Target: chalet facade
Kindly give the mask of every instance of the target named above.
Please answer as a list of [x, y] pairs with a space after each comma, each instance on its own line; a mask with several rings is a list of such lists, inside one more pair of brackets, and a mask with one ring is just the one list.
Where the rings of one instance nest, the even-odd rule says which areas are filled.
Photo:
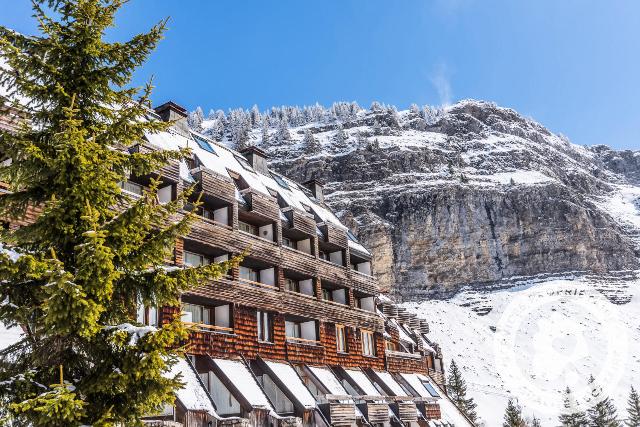
[[[202, 205], [197, 208], [198, 219], [188, 235], [177, 242], [172, 262], [177, 267], [194, 266], [226, 260], [244, 253], [243, 262], [220, 279], [182, 295], [182, 310], [165, 307], [140, 307], [137, 314], [139, 324], [160, 325], [178, 314], [193, 327], [187, 346], [189, 356], [174, 366], [172, 374], [181, 373], [185, 386], [177, 392], [175, 405], [147, 418], [146, 425], [195, 427], [236, 425], [249, 426], [472, 426], [444, 394], [444, 376], [441, 349], [427, 338], [428, 324], [381, 295], [373, 271], [370, 254], [324, 203], [322, 183], [312, 180], [301, 185], [268, 169], [266, 154], [254, 146], [240, 154], [187, 128], [185, 110], [172, 102], [157, 107], [151, 119], [175, 122], [169, 131], [146, 135], [146, 140], [128, 149], [132, 152], [190, 147], [192, 154], [187, 160], [171, 162], [152, 176], [132, 176], [120, 186], [134, 198], [139, 197], [155, 176], [161, 180], [157, 198], [162, 203], [174, 199], [184, 187], [195, 185]], [[11, 130], [15, 119], [0, 120], [0, 125]]]

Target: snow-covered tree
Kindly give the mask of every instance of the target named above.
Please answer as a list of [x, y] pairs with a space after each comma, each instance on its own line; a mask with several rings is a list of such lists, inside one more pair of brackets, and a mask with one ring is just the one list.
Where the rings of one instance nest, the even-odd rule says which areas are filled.
[[312, 132], [308, 129], [304, 132], [304, 137], [302, 143], [305, 152], [310, 153], [315, 153], [319, 151], [321, 147], [319, 141], [314, 137]]
[[267, 147], [269, 145], [270, 139], [269, 118], [270, 117], [266, 115], [262, 117], [261, 139], [261, 144], [263, 147]]
[[229, 129], [230, 139], [235, 149], [240, 151], [249, 146], [249, 137], [251, 129], [251, 125], [249, 115], [242, 109], [231, 110], [229, 114]]
[[135, 200], [123, 193], [119, 184], [131, 175], [148, 175], [173, 160], [183, 159], [187, 151], [163, 151], [131, 153], [113, 147], [128, 147], [143, 141], [145, 133], [163, 131], [168, 123], [147, 120], [150, 85], [143, 90], [139, 101], [133, 101], [141, 91], [129, 85], [133, 74], [153, 50], [164, 33], [165, 21], [123, 43], [111, 43], [103, 39], [123, 1], [83, 0], [33, 1], [33, 8], [41, 29], [37, 36], [24, 36], [0, 26], [0, 54], [8, 66], [0, 69], [0, 83], [30, 102], [24, 107], [31, 121], [14, 133], [0, 132], [0, 152], [13, 161], [0, 165], [0, 180], [9, 184], [11, 192], [0, 197], [0, 214], [4, 218], [22, 220], [29, 205], [43, 207], [35, 221], [16, 230], [5, 230], [1, 237], [19, 256], [0, 252], [0, 302], [0, 320], [7, 326], [21, 326], [25, 333], [20, 341], [0, 352], [0, 411], [5, 422], [18, 426], [140, 426], [143, 414], [156, 413], [172, 401], [181, 382], [168, 373], [188, 332], [178, 316], [164, 326], [141, 328], [136, 322], [137, 305], [180, 307], [179, 294], [217, 277], [228, 268], [217, 264], [200, 268], [169, 271], [162, 268], [173, 253], [174, 242], [188, 231], [193, 215], [174, 221], [188, 195], [182, 194], [168, 204], [157, 203], [158, 180], [152, 180], [151, 187]]
[[378, 120], [374, 120], [373, 126], [372, 129], [374, 135], [378, 136], [382, 134], [382, 128]]
[[630, 394], [628, 400], [628, 407], [627, 409], [628, 413], [628, 417], [626, 421], [627, 427], [640, 427], [640, 397], [634, 387], [632, 385]]
[[588, 420], [584, 411], [580, 410], [579, 406], [570, 388], [568, 386], [563, 393], [563, 407], [559, 419], [562, 427], [582, 427], [588, 425]]
[[278, 120], [274, 139], [277, 144], [280, 145], [289, 143], [291, 141], [291, 137], [288, 124], [286, 118], [281, 118], [283, 119]]
[[202, 109], [199, 105], [194, 111], [189, 114], [187, 119], [189, 127], [192, 129], [199, 131], [202, 129], [202, 124], [204, 120], [204, 114]]
[[591, 405], [587, 412], [589, 420], [589, 426], [596, 427], [621, 427], [621, 424], [618, 420], [617, 415], [617, 411], [613, 403], [609, 397], [603, 395], [602, 388], [597, 383], [594, 377], [590, 375], [589, 384], [591, 388], [591, 397], [590, 401]]
[[522, 413], [521, 407], [511, 399], [509, 399], [507, 407], [505, 411], [504, 418], [503, 427], [527, 427], [527, 424], [524, 419]]
[[477, 417], [475, 410], [477, 406], [473, 399], [467, 396], [467, 386], [462, 374], [455, 361], [456, 360], [452, 360], [449, 369], [449, 373], [446, 386], [448, 394], [451, 399], [454, 403], [468, 418], [474, 422], [476, 421]]
[[338, 123], [336, 127], [336, 132], [335, 130], [334, 138], [335, 142], [339, 144], [340, 145], [344, 144], [348, 138], [348, 135], [343, 126], [342, 123]]
[[254, 104], [250, 111], [250, 123], [252, 128], [254, 128], [260, 126], [261, 122], [261, 115], [257, 105]]
[[374, 112], [375, 113], [382, 112], [383, 110], [383, 106], [377, 101], [373, 101], [370, 107], [370, 111]]

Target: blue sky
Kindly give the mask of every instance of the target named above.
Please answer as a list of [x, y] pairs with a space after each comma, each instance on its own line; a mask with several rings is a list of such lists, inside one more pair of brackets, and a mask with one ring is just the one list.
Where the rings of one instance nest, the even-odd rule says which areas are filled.
[[[163, 17], [170, 16], [169, 32], [150, 60], [135, 76], [138, 83], [154, 75], [156, 104], [171, 99], [192, 109], [199, 105], [205, 110], [258, 106], [263, 109], [273, 105], [322, 103], [326, 105], [338, 100], [355, 101], [367, 107], [374, 99], [404, 108], [411, 104], [443, 104], [466, 98], [486, 99], [515, 109], [582, 145], [604, 143], [620, 148], [640, 148], [640, 0], [404, 0], [400, 1], [368, 0], [219, 0], [213, 1], [131, 0], [119, 14], [118, 25], [109, 35], [118, 40], [144, 30]], [[0, 0], [0, 24], [28, 33], [35, 31], [28, 0]]]

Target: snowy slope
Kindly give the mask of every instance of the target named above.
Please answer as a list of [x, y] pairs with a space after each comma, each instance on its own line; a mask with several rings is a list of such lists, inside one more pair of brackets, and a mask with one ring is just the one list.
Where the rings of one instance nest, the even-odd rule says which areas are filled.
[[[430, 321], [432, 338], [441, 344], [447, 361], [455, 359], [463, 371], [469, 386], [469, 392], [478, 404], [478, 411], [488, 426], [499, 426], [509, 396], [517, 398], [527, 416], [535, 415], [542, 419], [544, 426], [554, 426], [562, 403], [561, 391], [568, 385], [583, 402], [589, 392], [586, 379], [592, 374], [600, 381], [606, 393], [614, 398], [619, 409], [624, 408], [630, 385], [640, 383], [640, 280], [629, 278], [627, 282], [631, 302], [620, 305], [613, 304], [601, 290], [608, 280], [601, 278], [567, 277], [537, 282], [530, 280], [510, 289], [480, 294], [474, 291], [466, 291], [447, 301], [429, 301], [405, 304], [408, 308]], [[491, 307], [489, 314], [482, 316], [474, 311], [480, 300], [483, 308]]]

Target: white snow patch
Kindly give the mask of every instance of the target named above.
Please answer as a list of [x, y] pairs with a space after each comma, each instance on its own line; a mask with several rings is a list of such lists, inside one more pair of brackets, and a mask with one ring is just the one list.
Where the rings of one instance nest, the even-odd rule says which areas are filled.
[[[535, 284], [529, 283], [512, 289], [483, 293], [465, 291], [448, 301], [434, 300], [417, 303], [406, 303], [406, 307], [431, 323], [430, 338], [441, 344], [448, 361], [455, 359], [465, 376], [470, 394], [478, 405], [478, 412], [488, 426], [500, 425], [508, 398], [516, 398], [527, 416], [537, 415], [545, 426], [555, 426], [562, 406], [562, 392], [569, 385], [582, 405], [590, 393], [586, 380], [592, 374], [604, 384], [604, 392], [615, 400], [619, 412], [623, 412], [631, 385], [640, 380], [640, 279], [627, 279], [628, 292], [632, 296], [631, 302], [621, 305], [613, 304], [597, 290], [603, 284], [587, 278], [551, 279]], [[478, 316], [472, 307], [479, 302], [493, 309], [485, 316]]]

